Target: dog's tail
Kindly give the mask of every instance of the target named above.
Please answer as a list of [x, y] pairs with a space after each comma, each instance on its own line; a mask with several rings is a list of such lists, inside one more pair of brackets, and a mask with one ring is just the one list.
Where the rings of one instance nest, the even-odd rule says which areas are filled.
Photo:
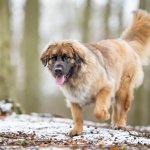
[[128, 43], [137, 53], [140, 57], [143, 65], [147, 65], [150, 55], [150, 14], [145, 11], [141, 10], [138, 10], [133, 12], [133, 20], [130, 26], [125, 30], [121, 36], [121, 38], [128, 42]]

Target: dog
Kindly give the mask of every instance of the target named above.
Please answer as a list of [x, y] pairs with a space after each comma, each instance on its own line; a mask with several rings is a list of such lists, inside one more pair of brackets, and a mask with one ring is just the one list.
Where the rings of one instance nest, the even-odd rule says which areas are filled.
[[91, 103], [95, 103], [94, 114], [96, 119], [104, 121], [110, 119], [109, 109], [111, 105], [112, 108], [111, 123], [113, 127], [118, 128], [123, 128], [126, 126], [127, 118], [127, 114], [130, 108], [132, 101], [134, 97], [134, 89], [138, 87], [142, 84], [144, 75], [142, 67], [143, 65], [147, 65], [150, 54], [148, 47], [150, 36], [150, 15], [145, 11], [141, 10], [133, 11], [133, 21], [129, 26], [122, 34], [119, 39], [108, 39], [93, 43], [89, 43], [85, 44], [74, 40], [60, 40], [50, 43], [44, 50], [41, 55], [40, 60], [42, 61], [43, 65], [48, 67], [51, 73], [55, 79], [58, 86], [59, 86], [66, 98], [72, 113], [72, 115], [74, 122], [74, 127], [69, 131], [68, 135], [73, 136], [81, 134], [83, 130], [83, 126], [82, 107], [86, 105]]

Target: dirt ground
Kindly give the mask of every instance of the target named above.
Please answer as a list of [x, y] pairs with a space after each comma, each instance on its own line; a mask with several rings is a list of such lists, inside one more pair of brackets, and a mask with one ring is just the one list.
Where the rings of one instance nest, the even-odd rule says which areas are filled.
[[81, 136], [68, 137], [67, 133], [73, 126], [72, 120], [64, 118], [60, 118], [47, 114], [38, 114], [34, 113], [30, 115], [24, 114], [17, 114], [13, 112], [13, 108], [11, 104], [0, 101], [0, 150], [11, 149], [39, 149], [43, 150], [50, 149], [81, 149], [85, 150], [86, 149], [107, 149], [114, 150], [123, 149], [121, 150], [127, 149], [131, 150], [138, 149], [146, 149], [144, 150], [150, 149], [150, 126], [143, 126], [137, 127], [127, 126], [127, 128], [123, 130], [121, 129], [114, 129], [109, 126], [111, 125], [85, 121], [84, 123], [83, 132]]
[[132, 127], [128, 126], [126, 130], [115, 130], [110, 127], [106, 124], [102, 124], [91, 122], [84, 121], [84, 129], [82, 135], [73, 137], [69, 137], [66, 133], [72, 128], [73, 124], [72, 120], [67, 119], [63, 118], [59, 118], [53, 117], [49, 115], [41, 115], [37, 114], [27, 115], [24, 114], [20, 115], [14, 114], [1, 118], [0, 123], [0, 149], [9, 149], [27, 148], [31, 149], [33, 148], [40, 149], [44, 149], [48, 148], [57, 149], [61, 148], [68, 149], [73, 149], [77, 148], [84, 149], [99, 149], [99, 148], [115, 150], [118, 149], [150, 149], [150, 127]]

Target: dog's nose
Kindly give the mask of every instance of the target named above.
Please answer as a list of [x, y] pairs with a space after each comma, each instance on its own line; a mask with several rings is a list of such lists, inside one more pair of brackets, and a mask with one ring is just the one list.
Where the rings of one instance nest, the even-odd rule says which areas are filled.
[[63, 71], [62, 67], [59, 67], [55, 68], [55, 74], [58, 75], [62, 75], [62, 69]]

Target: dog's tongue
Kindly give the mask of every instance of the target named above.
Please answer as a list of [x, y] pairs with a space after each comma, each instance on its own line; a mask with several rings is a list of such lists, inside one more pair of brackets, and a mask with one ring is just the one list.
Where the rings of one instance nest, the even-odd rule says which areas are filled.
[[63, 75], [59, 77], [56, 77], [56, 84], [58, 85], [62, 85], [63, 84], [65, 80], [65, 76]]

